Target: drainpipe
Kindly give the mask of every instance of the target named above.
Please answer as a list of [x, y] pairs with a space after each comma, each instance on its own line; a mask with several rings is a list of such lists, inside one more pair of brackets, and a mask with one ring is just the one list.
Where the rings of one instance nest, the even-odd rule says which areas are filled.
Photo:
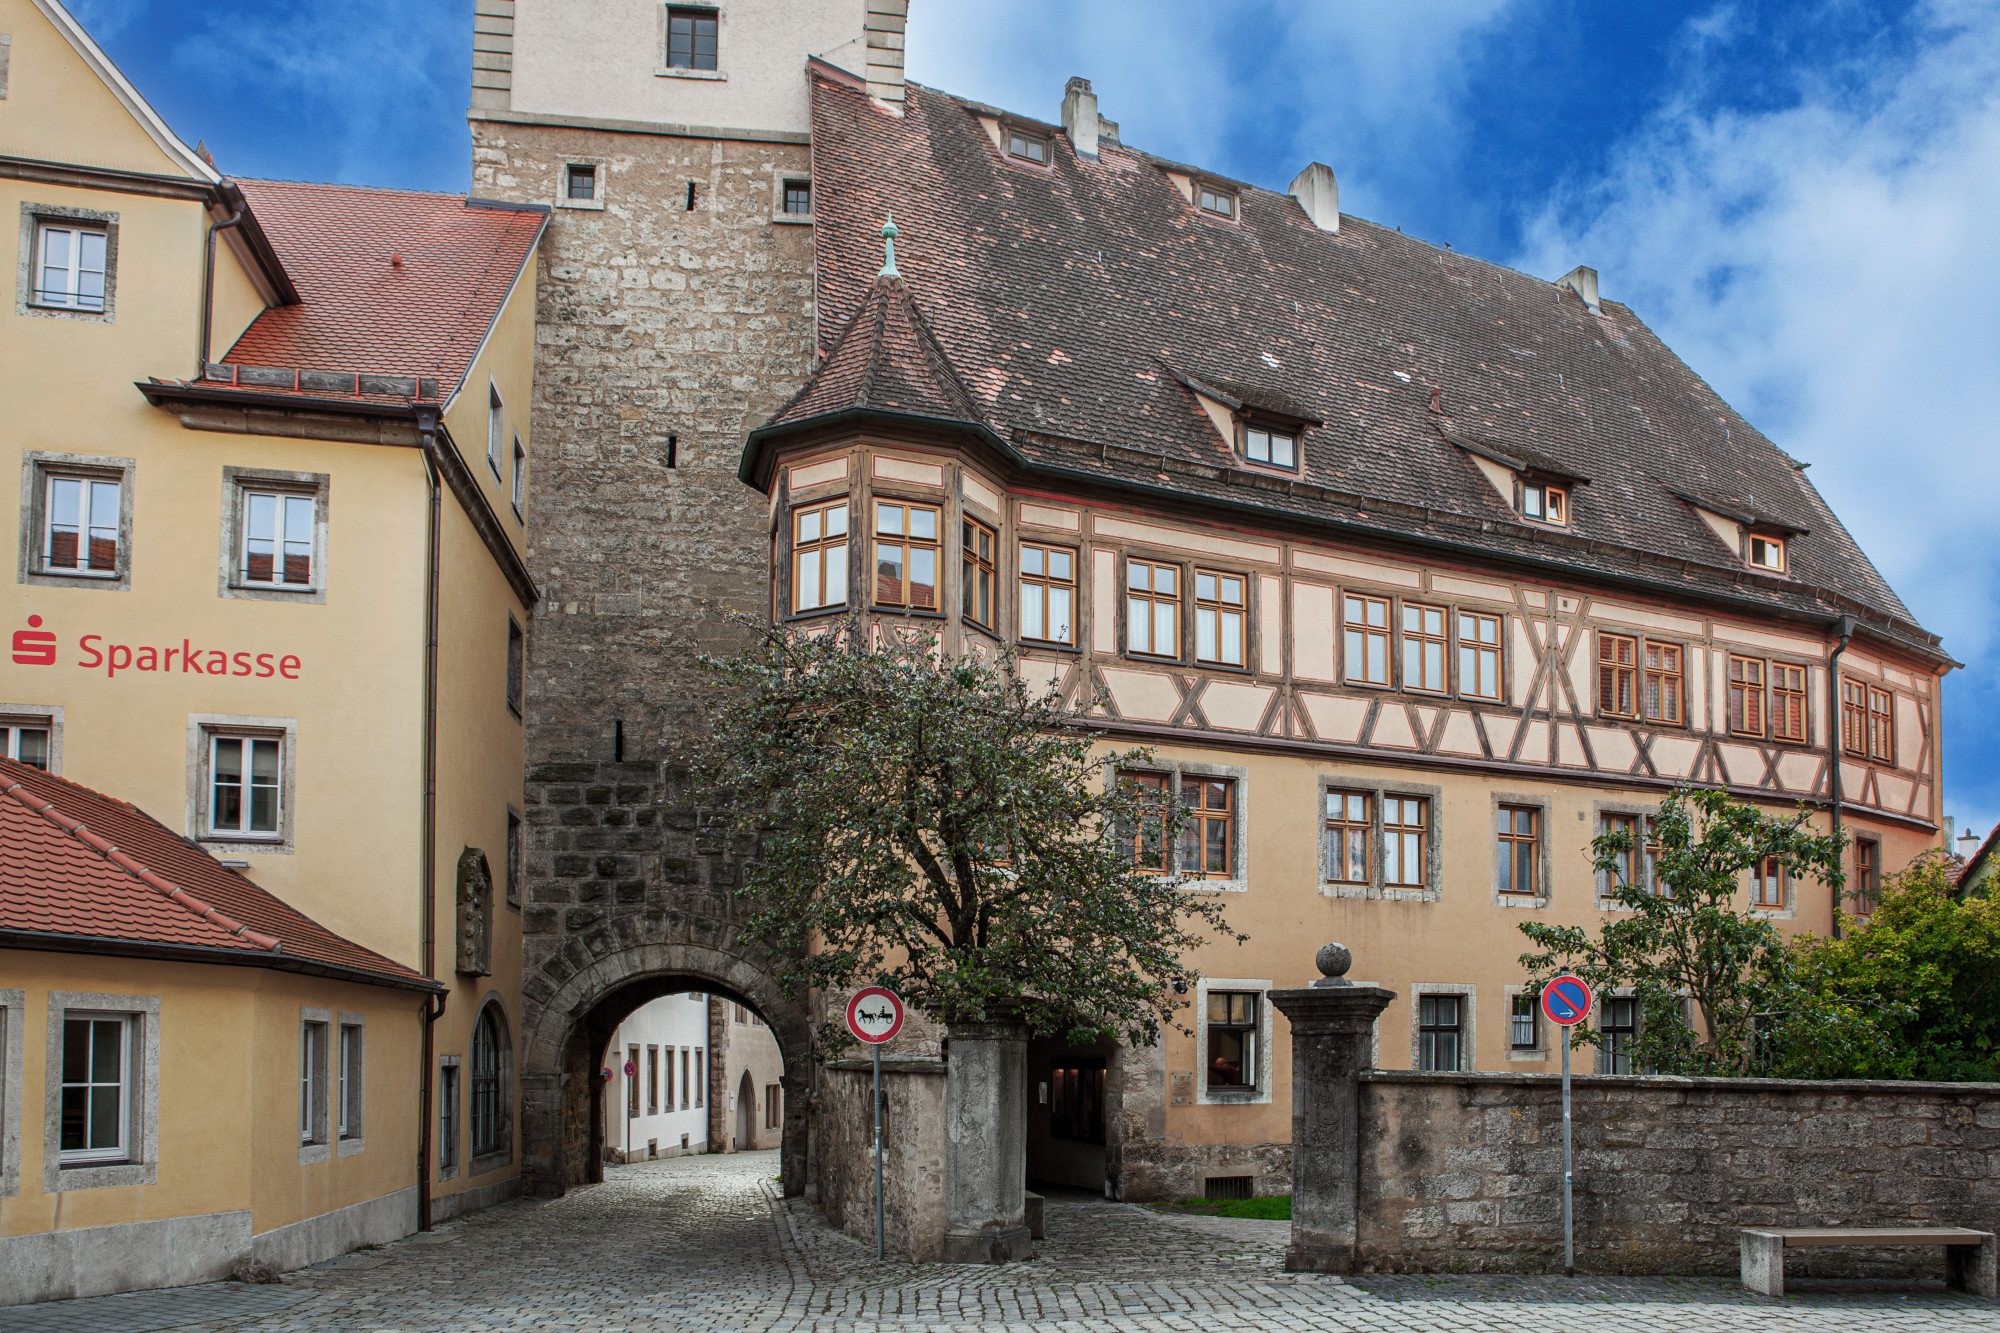
[[221, 222], [211, 224], [207, 234], [202, 312], [196, 375], [197, 380], [205, 377], [211, 352], [213, 292], [217, 232], [238, 227], [247, 216], [247, 206], [239, 204], [232, 216]]
[[[439, 423], [435, 406], [419, 406], [416, 419], [426, 471], [428, 503], [425, 632], [422, 835], [422, 876], [423, 892], [422, 959], [424, 976], [436, 978], [436, 803], [438, 680], [438, 642], [442, 488], [437, 437]], [[432, 1230], [432, 1143], [435, 1048], [434, 1025], [444, 1015], [449, 992], [427, 999], [423, 1013], [418, 1170], [419, 1231]]]
[[[1832, 833], [1838, 848], [1843, 832], [1841, 757], [1844, 751], [1844, 740], [1841, 729], [1842, 717], [1842, 694], [1839, 670], [1840, 659], [1848, 647], [1855, 628], [1854, 617], [1842, 615], [1833, 624], [1839, 642], [1829, 660], [1829, 739], [1831, 750], [1830, 781]], [[1833, 939], [1841, 938], [1840, 913], [1842, 891], [1837, 883], [1834, 890], [1831, 932]]]

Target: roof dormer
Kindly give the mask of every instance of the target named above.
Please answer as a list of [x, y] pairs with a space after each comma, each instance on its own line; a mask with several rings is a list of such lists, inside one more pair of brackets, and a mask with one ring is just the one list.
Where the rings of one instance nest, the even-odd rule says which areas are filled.
[[1230, 444], [1238, 464], [1257, 470], [1268, 469], [1297, 476], [1303, 471], [1302, 443], [1306, 433], [1324, 422], [1305, 408], [1270, 390], [1217, 379], [1198, 379], [1168, 366], [1169, 373], [1189, 391], [1210, 418], [1221, 438]]
[[1678, 492], [1674, 492], [1745, 566], [1760, 573], [1787, 576], [1790, 572], [1790, 545], [1793, 539], [1807, 534], [1808, 530], [1760, 511], [1743, 501], [1724, 501]]

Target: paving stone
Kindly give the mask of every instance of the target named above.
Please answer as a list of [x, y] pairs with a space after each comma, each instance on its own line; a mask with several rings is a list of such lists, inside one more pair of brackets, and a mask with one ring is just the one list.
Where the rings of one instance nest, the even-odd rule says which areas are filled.
[[1128, 1333], [1300, 1330], [1309, 1333], [1541, 1333], [1585, 1319], [1595, 1333], [1951, 1333], [2000, 1330], [2000, 1307], [1927, 1283], [1798, 1282], [1782, 1301], [1752, 1295], [1728, 1279], [1389, 1275], [1341, 1278], [1286, 1274], [1280, 1268], [1287, 1223], [1177, 1216], [1080, 1195], [1049, 1197], [1046, 1237], [1029, 1261], [995, 1268], [874, 1262], [872, 1248], [830, 1228], [802, 1201], [778, 1197], [775, 1152], [677, 1158], [607, 1169], [607, 1182], [554, 1201], [519, 1201], [461, 1219], [438, 1232], [292, 1274], [283, 1287], [205, 1287], [0, 1310], [0, 1333], [77, 1329], [123, 1333], [169, 1328], [270, 1333], [340, 1330], [417, 1333], [565, 1330], [580, 1333], [952, 1333], [962, 1330], [1107, 1330]]

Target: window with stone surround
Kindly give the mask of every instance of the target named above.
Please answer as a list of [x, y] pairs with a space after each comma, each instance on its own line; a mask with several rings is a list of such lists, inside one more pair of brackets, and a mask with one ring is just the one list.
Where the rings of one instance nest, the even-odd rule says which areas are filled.
[[1370, 813], [1371, 797], [1365, 793], [1331, 790], [1324, 793], [1325, 809], [1325, 861], [1328, 882], [1358, 886], [1371, 884], [1371, 860], [1369, 852], [1372, 828]]
[[1496, 861], [1499, 892], [1505, 896], [1539, 897], [1539, 863], [1540, 857], [1539, 810], [1528, 807], [1503, 805], [1498, 808]]
[[106, 309], [109, 266], [110, 234], [105, 226], [52, 218], [38, 221], [32, 265], [34, 280], [30, 303], [46, 308], [102, 313]]
[[1461, 1068], [1463, 1027], [1462, 1016], [1464, 997], [1453, 994], [1424, 994], [1417, 997], [1419, 1009], [1419, 1069], [1426, 1072], [1456, 1072]]
[[666, 67], [671, 70], [715, 71], [718, 67], [719, 15], [715, 8], [674, 6], [667, 9]]
[[45, 717], [14, 717], [0, 716], [0, 756], [46, 772], [51, 771], [52, 739], [52, 721]]
[[1181, 838], [1180, 871], [1184, 877], [1201, 879], [1228, 879], [1235, 875], [1235, 858], [1232, 850], [1235, 783], [1226, 778], [1184, 776], [1180, 781], [1181, 798], [1186, 814]]
[[1206, 995], [1207, 1059], [1206, 1085], [1212, 1089], [1254, 1089], [1259, 1067], [1257, 1048], [1261, 996], [1255, 992], [1209, 990]]
[[157, 1183], [160, 998], [152, 996], [50, 991], [47, 1002], [49, 1033], [45, 1070], [46, 1108], [43, 1192]]

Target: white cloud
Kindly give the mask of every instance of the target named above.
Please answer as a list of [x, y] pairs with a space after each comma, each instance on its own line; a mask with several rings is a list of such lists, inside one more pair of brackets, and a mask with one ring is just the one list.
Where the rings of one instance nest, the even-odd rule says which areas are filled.
[[[2000, 414], [1995, 411], [1995, 368], [2000, 366], [2000, 94], [2000, 7], [1938, 3], [1920, 11], [1915, 49], [1833, 82], [1802, 75], [1795, 105], [1754, 116], [1701, 109], [1691, 101], [1666, 106], [1622, 146], [1604, 178], [1572, 186], [1532, 220], [1519, 268], [1549, 276], [1582, 262], [1599, 268], [1607, 297], [1628, 303], [1730, 401], [1795, 456], [1815, 463], [1810, 477], [1919, 618], [1974, 670], [1952, 683], [1947, 725], [1960, 734], [2000, 716], [2000, 703], [1982, 683], [2000, 658], [1995, 632], [2000, 516], [1991, 498], [2000, 487]], [[2000, 813], [2000, 781], [1947, 769], [1951, 807], [1983, 829]]]

